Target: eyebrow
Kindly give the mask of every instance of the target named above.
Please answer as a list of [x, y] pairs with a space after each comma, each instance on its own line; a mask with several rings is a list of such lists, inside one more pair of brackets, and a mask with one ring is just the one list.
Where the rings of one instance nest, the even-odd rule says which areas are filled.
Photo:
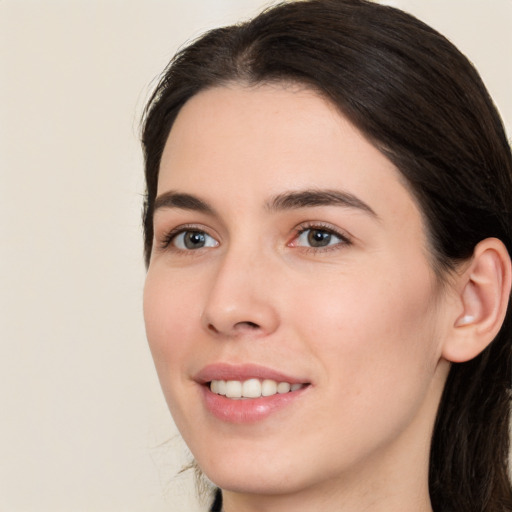
[[378, 217], [374, 210], [366, 203], [353, 194], [344, 191], [327, 189], [322, 190], [306, 189], [308, 190], [286, 192], [275, 197], [268, 202], [266, 206], [270, 211], [281, 210], [290, 210], [322, 206], [338, 206], [357, 209], [365, 212], [378, 219]]
[[[338, 206], [357, 209], [365, 212], [378, 219], [378, 214], [366, 203], [354, 195], [344, 191], [328, 189], [323, 190], [308, 189], [304, 190], [286, 192], [278, 195], [266, 202], [265, 206], [267, 210], [272, 211], [292, 210], [322, 206]], [[195, 211], [211, 215], [216, 215], [215, 209], [205, 201], [196, 196], [190, 194], [173, 191], [168, 191], [158, 196], [155, 200], [154, 211], [164, 208], [174, 208]]]
[[215, 215], [215, 211], [208, 203], [194, 195], [172, 191], [168, 191], [156, 197], [154, 205], [154, 211], [163, 208], [174, 208], [186, 210], [196, 211], [211, 215]]

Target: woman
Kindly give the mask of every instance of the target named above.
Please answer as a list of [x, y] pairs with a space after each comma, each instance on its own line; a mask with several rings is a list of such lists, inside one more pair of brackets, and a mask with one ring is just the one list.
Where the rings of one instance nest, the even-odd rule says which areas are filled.
[[501, 121], [475, 69], [445, 38], [408, 14], [363, 0], [311, 0], [280, 5], [241, 25], [213, 30], [179, 53], [166, 71], [147, 107], [143, 133], [147, 187], [144, 221], [147, 274], [144, 308], [148, 338], [164, 394], [176, 423], [202, 471], [219, 487], [212, 510], [239, 511], [512, 511], [512, 496], [508, 473], [511, 326], [508, 305], [510, 293], [512, 158]]

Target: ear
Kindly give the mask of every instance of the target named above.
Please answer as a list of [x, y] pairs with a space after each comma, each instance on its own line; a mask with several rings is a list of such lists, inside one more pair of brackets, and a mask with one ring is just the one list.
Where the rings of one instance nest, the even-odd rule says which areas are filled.
[[464, 272], [456, 278], [456, 287], [458, 295], [458, 303], [463, 307], [458, 307], [450, 331], [451, 335], [446, 338], [443, 347], [443, 357], [452, 362], [463, 362], [471, 360], [483, 351], [493, 340], [499, 332], [505, 317], [510, 295], [512, 274], [510, 257], [506, 248], [502, 242], [495, 238], [489, 238], [480, 242], [475, 248], [473, 256]]

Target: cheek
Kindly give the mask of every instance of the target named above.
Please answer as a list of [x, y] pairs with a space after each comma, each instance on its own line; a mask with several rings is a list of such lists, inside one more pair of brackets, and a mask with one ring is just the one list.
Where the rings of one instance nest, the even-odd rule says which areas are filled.
[[[158, 374], [165, 392], [166, 383], [171, 379], [177, 379], [181, 373], [174, 371], [182, 363], [191, 347], [185, 340], [189, 340], [194, 326], [192, 317], [200, 318], [197, 310], [197, 296], [192, 289], [178, 285], [171, 277], [165, 274], [154, 272], [150, 268], [148, 272], [144, 289], [144, 303], [143, 307], [147, 338]], [[181, 290], [178, 294], [176, 290]]]
[[[144, 317], [148, 342], [162, 390], [169, 409], [176, 424], [181, 432], [187, 432], [191, 430], [187, 420], [190, 414], [190, 403], [184, 403], [183, 396], [189, 397], [191, 382], [186, 370], [191, 361], [195, 361], [197, 354], [198, 346], [190, 341], [198, 338], [197, 334], [200, 315], [198, 308], [198, 295], [190, 283], [179, 283], [167, 272], [157, 272], [150, 269], [147, 275], [144, 291]], [[193, 394], [198, 391], [192, 390]]]
[[[346, 441], [340, 448], [339, 456], [356, 459], [376, 444], [380, 444], [396, 438], [430, 403], [430, 390], [438, 358], [435, 339], [432, 333], [431, 320], [430, 294], [406, 283], [361, 280], [352, 287], [347, 281], [344, 286], [329, 290], [328, 299], [315, 298], [308, 302], [308, 321], [302, 321], [303, 332], [310, 343], [311, 356], [321, 363], [319, 387], [326, 391], [327, 402], [338, 407], [327, 407], [320, 400], [314, 412], [319, 424], [332, 425], [332, 438], [338, 438], [341, 432]], [[334, 450], [332, 443], [329, 450]]]
[[328, 284], [323, 287], [317, 287], [313, 293], [295, 294], [301, 298], [295, 313], [305, 337], [310, 343], [310, 348], [323, 365], [322, 374], [338, 384], [341, 393], [356, 396], [365, 391], [377, 395], [383, 390], [407, 394], [409, 390], [415, 389], [419, 392], [427, 385], [435, 369], [439, 354], [435, 332], [435, 319], [431, 275], [425, 271], [409, 279], [396, 275], [385, 280], [369, 273], [356, 279], [341, 276], [336, 285]]

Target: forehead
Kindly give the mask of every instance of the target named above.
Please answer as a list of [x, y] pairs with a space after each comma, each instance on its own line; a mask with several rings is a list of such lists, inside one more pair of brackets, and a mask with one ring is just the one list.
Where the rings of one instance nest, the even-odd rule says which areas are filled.
[[205, 199], [215, 200], [227, 193], [233, 194], [246, 204], [290, 190], [307, 188], [326, 189], [340, 188], [368, 200], [388, 203], [386, 207], [397, 208], [401, 203], [405, 210], [416, 209], [413, 198], [401, 182], [399, 173], [393, 164], [358, 131], [335, 107], [316, 92], [293, 85], [273, 84], [250, 87], [234, 84], [229, 86], [208, 89], [191, 98], [180, 111], [169, 135], [161, 161], [158, 194], [171, 190], [195, 194]]

